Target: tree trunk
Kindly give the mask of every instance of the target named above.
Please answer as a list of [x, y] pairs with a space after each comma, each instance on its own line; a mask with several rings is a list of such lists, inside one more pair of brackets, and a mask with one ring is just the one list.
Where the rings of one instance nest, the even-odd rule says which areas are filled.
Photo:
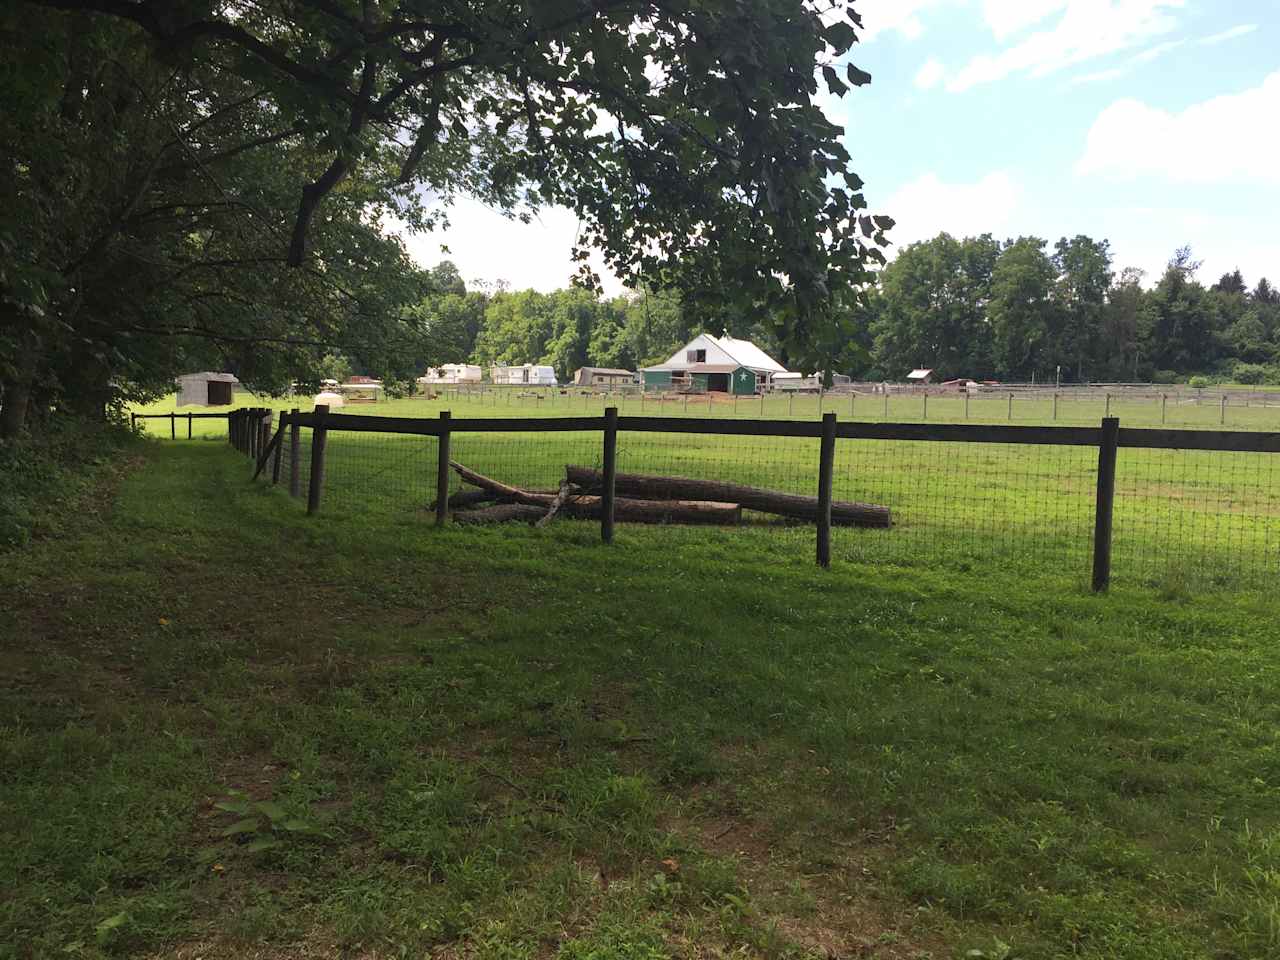
[[[727, 482], [646, 475], [618, 474], [614, 480], [617, 493], [654, 500], [691, 499], [726, 501], [738, 504], [748, 509], [807, 520], [817, 520], [818, 500], [816, 496], [794, 495]], [[854, 502], [832, 501], [832, 523], [884, 528], [891, 526], [891, 515], [888, 507]], [[601, 482], [601, 473], [593, 469], [569, 465], [566, 470], [570, 482], [584, 489], [599, 489]]]
[[[34, 335], [28, 332], [19, 347], [15, 360], [13, 374], [0, 381], [4, 393], [0, 400], [0, 439], [9, 439], [17, 436], [26, 426], [38, 356]], [[11, 314], [4, 319], [11, 321], [15, 319]]]
[[[737, 524], [741, 517], [741, 507], [735, 503], [667, 499], [663, 500], [615, 499], [614, 517], [621, 521], [658, 523], [667, 522]], [[558, 494], [531, 493], [482, 475], [452, 460], [450, 465], [464, 481], [491, 491], [503, 498], [521, 504], [542, 507], [544, 514], [557, 498]], [[600, 518], [601, 500], [600, 496], [574, 496], [564, 503], [561, 512], [576, 518]]]

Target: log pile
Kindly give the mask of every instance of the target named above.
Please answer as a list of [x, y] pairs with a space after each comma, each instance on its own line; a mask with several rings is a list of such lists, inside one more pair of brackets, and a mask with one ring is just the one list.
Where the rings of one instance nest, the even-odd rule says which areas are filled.
[[[725, 482], [649, 475], [617, 474], [615, 480], [614, 518], [621, 522], [739, 525], [743, 509], [812, 522], [817, 520], [818, 498]], [[470, 488], [450, 495], [449, 504], [456, 523], [490, 523], [517, 520], [544, 525], [556, 516], [584, 519], [600, 519], [602, 472], [591, 468], [569, 465], [558, 492], [525, 490], [484, 475], [453, 460], [449, 465]], [[891, 513], [888, 507], [854, 502], [832, 501], [832, 524], [885, 528], [891, 526]]]

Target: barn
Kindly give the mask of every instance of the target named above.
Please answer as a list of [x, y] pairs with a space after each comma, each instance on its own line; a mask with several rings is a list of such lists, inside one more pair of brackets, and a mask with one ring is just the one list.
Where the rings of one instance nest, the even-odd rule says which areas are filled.
[[234, 397], [234, 390], [239, 384], [238, 377], [229, 373], [200, 372], [176, 377], [177, 393], [176, 407], [191, 405], [210, 406], [232, 405]]
[[646, 390], [679, 390], [695, 392], [718, 392], [747, 395], [768, 390], [775, 375], [786, 372], [785, 368], [751, 341], [701, 334], [664, 363], [644, 368], [641, 372]]

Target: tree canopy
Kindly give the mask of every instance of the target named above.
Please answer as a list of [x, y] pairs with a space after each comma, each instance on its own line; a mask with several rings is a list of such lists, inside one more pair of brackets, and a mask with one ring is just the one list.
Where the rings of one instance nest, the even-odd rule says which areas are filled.
[[581, 282], [593, 284], [586, 249], [600, 249], [609, 268], [631, 284], [672, 291], [708, 325], [756, 316], [797, 359], [831, 351], [834, 303], [856, 297], [893, 221], [869, 215], [841, 135], [816, 104], [820, 92], [840, 93], [871, 78], [846, 61], [860, 22], [850, 5], [838, 1], [819, 10], [799, 0], [523, 0], [254, 0], [21, 0], [0, 11], [0, 110], [7, 176], [3, 186], [0, 363], [7, 427], [27, 400], [75, 399], [89, 408], [154, 391], [178, 370], [203, 363], [234, 367], [244, 380], [268, 389], [316, 375], [320, 358], [335, 348], [373, 360], [391, 377], [399, 359], [431, 351], [409, 307], [433, 286], [458, 296], [457, 278], [425, 275], [381, 228], [393, 218], [419, 230], [444, 223], [450, 200], [466, 194], [520, 217], [548, 203], [569, 206], [583, 223], [576, 252]]

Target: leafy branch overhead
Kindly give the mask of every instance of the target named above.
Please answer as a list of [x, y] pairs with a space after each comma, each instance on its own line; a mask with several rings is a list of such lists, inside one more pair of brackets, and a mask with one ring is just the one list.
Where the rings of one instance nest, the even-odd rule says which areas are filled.
[[596, 246], [612, 269], [630, 280], [677, 289], [712, 322], [730, 314], [770, 315], [798, 357], [814, 350], [831, 298], [864, 282], [892, 221], [859, 217], [866, 205], [839, 128], [826, 118], [816, 102], [824, 87], [838, 94], [871, 78], [846, 60], [861, 21], [847, 2], [816, 9], [797, 0], [529, 0], [516, 4], [487, 0], [270, 0], [245, 4], [149, 0], [32, 0], [37, 6], [91, 12], [128, 22], [148, 36], [165, 62], [247, 84], [257, 94], [236, 108], [216, 100], [209, 106], [277, 118], [255, 138], [278, 137], [307, 149], [293, 174], [295, 203], [283, 244], [288, 264], [303, 267], [328, 207], [352, 180], [381, 190], [396, 214], [418, 228], [430, 225], [443, 203], [465, 193], [517, 214], [544, 204], [565, 204], [580, 216], [580, 279], [594, 281], [584, 250]]

